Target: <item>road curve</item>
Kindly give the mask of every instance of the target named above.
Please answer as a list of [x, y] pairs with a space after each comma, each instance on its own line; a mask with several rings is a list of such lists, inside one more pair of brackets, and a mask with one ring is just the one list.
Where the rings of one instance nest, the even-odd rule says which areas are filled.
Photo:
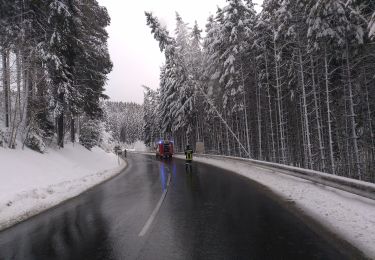
[[105, 183], [86, 192], [82, 195], [0, 233], [0, 259], [153, 259], [289, 259], [345, 259], [362, 258], [356, 251], [321, 235], [326, 234], [324, 230], [313, 228], [290, 211], [291, 206], [286, 210], [282, 203], [273, 197], [270, 191], [249, 180], [237, 175], [209, 165], [194, 163], [191, 168], [187, 168], [184, 161], [176, 159], [167, 162], [161, 161], [150, 155], [130, 154], [128, 160], [128, 167], [122, 174]]

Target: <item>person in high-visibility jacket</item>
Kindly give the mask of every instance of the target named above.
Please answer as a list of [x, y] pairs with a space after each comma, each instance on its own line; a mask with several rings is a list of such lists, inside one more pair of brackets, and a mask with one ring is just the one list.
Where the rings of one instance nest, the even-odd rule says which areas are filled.
[[193, 151], [190, 147], [190, 145], [187, 145], [185, 150], [186, 162], [190, 163], [191, 161], [192, 163], [193, 155]]

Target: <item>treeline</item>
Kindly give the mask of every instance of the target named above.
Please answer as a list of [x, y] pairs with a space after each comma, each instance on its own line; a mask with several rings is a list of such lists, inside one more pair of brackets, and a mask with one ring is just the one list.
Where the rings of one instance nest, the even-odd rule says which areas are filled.
[[147, 92], [145, 98], [148, 103], [155, 103], [157, 111], [145, 110], [145, 117], [154, 119], [145, 130], [154, 129], [145, 140], [149, 143], [159, 130], [161, 136], [173, 136], [178, 148], [182, 149], [188, 143], [194, 145], [196, 141], [204, 141], [206, 152], [253, 158], [298, 166], [374, 182], [375, 178], [375, 140], [374, 136], [375, 82], [375, 1], [367, 0], [344, 1], [340, 0], [317, 1], [313, 0], [264, 0], [262, 13], [256, 14], [251, 0], [228, 0], [226, 6], [218, 9], [216, 15], [209, 17], [205, 30], [205, 37], [201, 39], [201, 31], [196, 25], [192, 28], [177, 14], [177, 26], [173, 38], [152, 13], [146, 13], [147, 23], [165, 55], [166, 60], [160, 74], [160, 88], [157, 93]]
[[104, 120], [106, 127], [106, 131], [110, 133], [116, 143], [121, 143], [132, 144], [137, 141], [143, 140], [143, 106], [136, 103], [130, 102], [120, 102], [106, 101], [104, 107]]
[[78, 127], [77, 119], [94, 120], [101, 117], [103, 113], [100, 104], [100, 100], [107, 97], [104, 93], [104, 85], [112, 66], [107, 48], [107, 41], [108, 35], [105, 29], [111, 21], [106, 9], [100, 6], [96, 0], [12, 0], [0, 0], [0, 57], [1, 101], [0, 118], [4, 125], [0, 134], [5, 144], [13, 149], [16, 144], [16, 138], [19, 134], [25, 144], [38, 150], [43, 147], [46, 140], [52, 141], [56, 139], [58, 146], [63, 147], [65, 134], [69, 132], [71, 141], [75, 142], [75, 135]]

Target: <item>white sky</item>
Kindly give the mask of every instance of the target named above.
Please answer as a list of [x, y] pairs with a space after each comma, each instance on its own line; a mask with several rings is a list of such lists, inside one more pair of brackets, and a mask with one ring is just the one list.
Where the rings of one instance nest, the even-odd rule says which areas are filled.
[[[158, 88], [160, 67], [164, 60], [164, 55], [160, 52], [158, 44], [154, 39], [148, 26], [146, 26], [146, 19], [143, 11], [151, 11], [167, 24], [168, 29], [170, 32], [174, 31], [175, 19], [176, 10], [181, 16], [183, 20], [191, 25], [197, 20], [198, 24], [203, 31], [209, 14], [215, 14], [217, 6], [224, 7], [226, 0], [220, 0], [142, 0], [130, 1], [130, 5], [128, 1], [114, 0], [98, 0], [99, 4], [107, 7], [111, 20], [111, 25], [107, 28], [109, 33], [109, 51], [114, 65], [113, 70], [109, 76], [109, 80], [106, 87], [106, 94], [114, 101], [131, 101], [139, 103], [143, 103], [143, 90], [142, 85], [148, 86], [154, 89]], [[264, 0], [253, 0], [253, 2], [260, 5]]]

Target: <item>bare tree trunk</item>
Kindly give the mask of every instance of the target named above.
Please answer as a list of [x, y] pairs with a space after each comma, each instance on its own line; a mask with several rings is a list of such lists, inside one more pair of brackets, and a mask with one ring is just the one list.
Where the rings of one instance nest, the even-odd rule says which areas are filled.
[[276, 104], [277, 102], [274, 104], [275, 118], [275, 124], [276, 130], [275, 128], [276, 135], [277, 153], [277, 162], [279, 163], [281, 162], [280, 158], [281, 158], [280, 154], [281, 150], [280, 145], [280, 138], [279, 134], [280, 134], [279, 126], [278, 121], [279, 123], [278, 110], [278, 104]]
[[7, 127], [7, 129], [10, 125], [10, 121], [9, 106], [10, 106], [9, 101], [9, 97], [10, 95], [8, 85], [8, 58], [7, 51], [3, 49], [2, 52], [3, 73], [3, 83], [5, 111], [5, 127]]
[[77, 122], [76, 133], [77, 138], [79, 141], [80, 133], [80, 128], [81, 130], [80, 126], [81, 127], [80, 123], [81, 125], [80, 117], [78, 114], [76, 121]]
[[261, 88], [260, 84], [258, 84], [257, 91], [257, 112], [258, 130], [258, 143], [259, 147], [258, 148], [258, 152], [259, 160], [262, 160], [263, 156], [262, 147], [262, 133], [261, 116]]
[[371, 110], [370, 106], [369, 93], [367, 84], [367, 80], [366, 71], [363, 69], [364, 80], [365, 88], [366, 105], [367, 119], [369, 131], [370, 143], [370, 151], [369, 158], [367, 159], [369, 162], [369, 170], [371, 173], [371, 167], [374, 166], [375, 166], [375, 147], [374, 132], [372, 124]]
[[320, 121], [320, 117], [318, 101], [317, 93], [316, 89], [315, 76], [314, 61], [312, 56], [310, 56], [311, 60], [312, 76], [312, 83], [314, 100], [314, 104], [315, 110], [316, 120], [318, 135], [319, 149], [320, 153], [321, 165], [322, 167], [321, 169], [324, 173], [326, 170], [325, 163], [324, 144], [323, 145], [322, 131]]
[[303, 109], [303, 113], [305, 128], [306, 135], [307, 149], [308, 161], [307, 159], [308, 164], [307, 167], [311, 169], [312, 167], [313, 169], [312, 156], [311, 146], [310, 133], [309, 122], [308, 117], [308, 113], [306, 95], [305, 83], [304, 72], [302, 56], [301, 48], [298, 48], [299, 63], [300, 71], [302, 94]]
[[195, 116], [196, 122], [196, 137], [198, 143], [200, 140], [199, 126], [199, 122], [198, 115]]
[[[231, 151], [233, 152], [231, 152], [233, 156], [237, 156], [236, 145], [236, 144], [232, 142], [228, 142], [233, 145]], [[235, 123], [233, 117], [233, 115], [231, 115], [230, 118], [231, 123], [231, 127], [230, 127], [234, 133], [235, 129], [234, 125]], [[235, 134], [238, 140], [238, 137], [239, 139], [238, 134]]]
[[64, 146], [64, 115], [62, 112], [62, 114], [58, 116], [57, 121], [57, 127], [58, 145], [61, 148], [65, 147]]
[[303, 156], [303, 166], [304, 168], [308, 167], [308, 155], [306, 141], [305, 125], [304, 121], [303, 104], [302, 98], [300, 98], [300, 116], [301, 126], [302, 138]]
[[[239, 123], [238, 116], [236, 116], [236, 127], [237, 135], [239, 139], [240, 140], [241, 140], [240, 135], [239, 127]], [[241, 148], [238, 144], [238, 153], [239, 157], [242, 157], [241, 150]]]
[[26, 73], [26, 86], [27, 84], [26, 91], [27, 92], [26, 99], [27, 97], [26, 106], [26, 123], [27, 125], [32, 123], [31, 121], [33, 117], [33, 106], [32, 102], [34, 98], [33, 95], [34, 90], [33, 89], [33, 70], [31, 65], [29, 61], [28, 66]]
[[278, 111], [279, 117], [279, 132], [280, 136], [281, 154], [281, 163], [286, 164], [286, 145], [285, 140], [284, 125], [284, 121], [282, 105], [282, 97], [280, 79], [279, 70], [278, 53], [276, 44], [276, 40], [275, 39], [273, 40], [274, 50], [275, 69], [276, 79], [277, 100]]
[[[60, 110], [60, 113], [57, 118], [57, 142], [59, 147], [62, 148], [64, 147], [64, 109], [63, 107], [61, 112]], [[60, 105], [63, 106], [64, 102], [64, 93], [59, 93], [58, 96]]]
[[336, 170], [334, 156], [333, 146], [332, 127], [331, 111], [330, 106], [330, 99], [329, 82], [329, 78], [328, 65], [326, 47], [324, 51], [325, 72], [325, 83], [326, 99], [327, 119], [328, 128], [329, 146], [330, 160], [331, 168], [331, 172], [332, 174], [336, 174]]
[[[14, 149], [15, 147], [15, 143], [19, 126], [21, 124], [22, 120], [21, 99], [21, 72], [22, 68], [21, 67], [20, 56], [20, 52], [18, 49], [16, 52], [16, 57], [17, 77], [17, 89], [16, 102], [14, 112], [12, 128], [11, 137], [9, 145], [9, 147]], [[17, 112], [18, 110], [18, 115], [19, 119], [16, 125]]]
[[11, 124], [12, 120], [12, 100], [11, 83], [11, 70], [10, 65], [11, 67], [10, 60], [10, 51], [8, 48], [7, 53], [7, 74], [6, 74], [8, 86], [7, 85], [8, 93], [8, 106], [9, 112], [8, 110], [9, 116], [9, 124]]
[[[221, 128], [220, 130], [220, 134], [219, 131], [219, 126], [217, 122], [216, 123], [214, 118], [214, 124], [216, 127], [216, 146], [218, 147], [216, 147], [218, 154], [221, 154], [221, 150], [220, 146], [221, 142]], [[221, 127], [221, 124], [220, 125]]]
[[27, 137], [28, 130], [29, 132], [29, 127], [31, 119], [30, 116], [31, 112], [30, 111], [30, 107], [29, 102], [30, 104], [30, 99], [29, 95], [30, 93], [29, 88], [30, 90], [31, 86], [29, 86], [29, 72], [27, 68], [27, 64], [25, 54], [24, 52], [21, 52], [21, 57], [22, 61], [21, 65], [22, 71], [22, 78], [23, 94], [22, 115], [22, 136], [23, 142], [24, 144]]
[[272, 150], [272, 161], [275, 162], [276, 162], [276, 155], [275, 146], [274, 133], [273, 124], [272, 111], [272, 107], [271, 103], [272, 103], [270, 92], [269, 76], [268, 67], [268, 60], [266, 54], [264, 54], [265, 58], [266, 79], [267, 88], [268, 104], [269, 113], [270, 127], [271, 136]]
[[211, 150], [219, 150], [217, 149], [218, 145], [218, 129], [214, 118], [213, 121], [213, 129], [212, 142], [210, 151]]
[[[226, 134], [227, 148], [227, 155], [229, 156], [231, 155], [230, 148], [229, 132], [229, 126], [227, 126], [226, 129]], [[226, 121], [228, 122], [227, 119]]]
[[223, 132], [223, 125], [222, 120], [219, 120], [220, 124], [220, 153], [223, 154], [224, 154], [224, 147]]
[[[352, 158], [350, 148], [349, 138], [350, 134], [349, 126], [347, 109], [348, 105], [347, 99], [345, 98], [345, 139], [346, 158], [346, 166], [347, 172], [348, 170], [347, 176], [352, 177]], [[347, 96], [346, 91], [346, 87], [344, 87], [344, 97], [346, 97]]]
[[73, 115], [72, 114], [70, 122], [70, 126], [71, 142], [74, 143], [75, 143], [75, 119]]
[[243, 88], [243, 99], [244, 109], [245, 125], [246, 137], [247, 149], [249, 152], [249, 159], [250, 157], [250, 146], [249, 129], [248, 118], [247, 109], [246, 94], [245, 87], [245, 83], [243, 69], [243, 64], [241, 61], [241, 77]]
[[361, 180], [362, 178], [361, 168], [359, 154], [359, 150], [357, 141], [356, 126], [355, 118], [356, 116], [354, 110], [353, 89], [352, 91], [351, 72], [350, 63], [349, 54], [350, 56], [348, 43], [346, 41], [346, 64], [347, 68], [348, 84], [349, 97], [348, 95], [349, 105], [349, 110], [350, 114], [349, 116], [351, 124], [351, 136], [353, 144], [353, 150], [354, 154], [357, 173], [358, 178]]

